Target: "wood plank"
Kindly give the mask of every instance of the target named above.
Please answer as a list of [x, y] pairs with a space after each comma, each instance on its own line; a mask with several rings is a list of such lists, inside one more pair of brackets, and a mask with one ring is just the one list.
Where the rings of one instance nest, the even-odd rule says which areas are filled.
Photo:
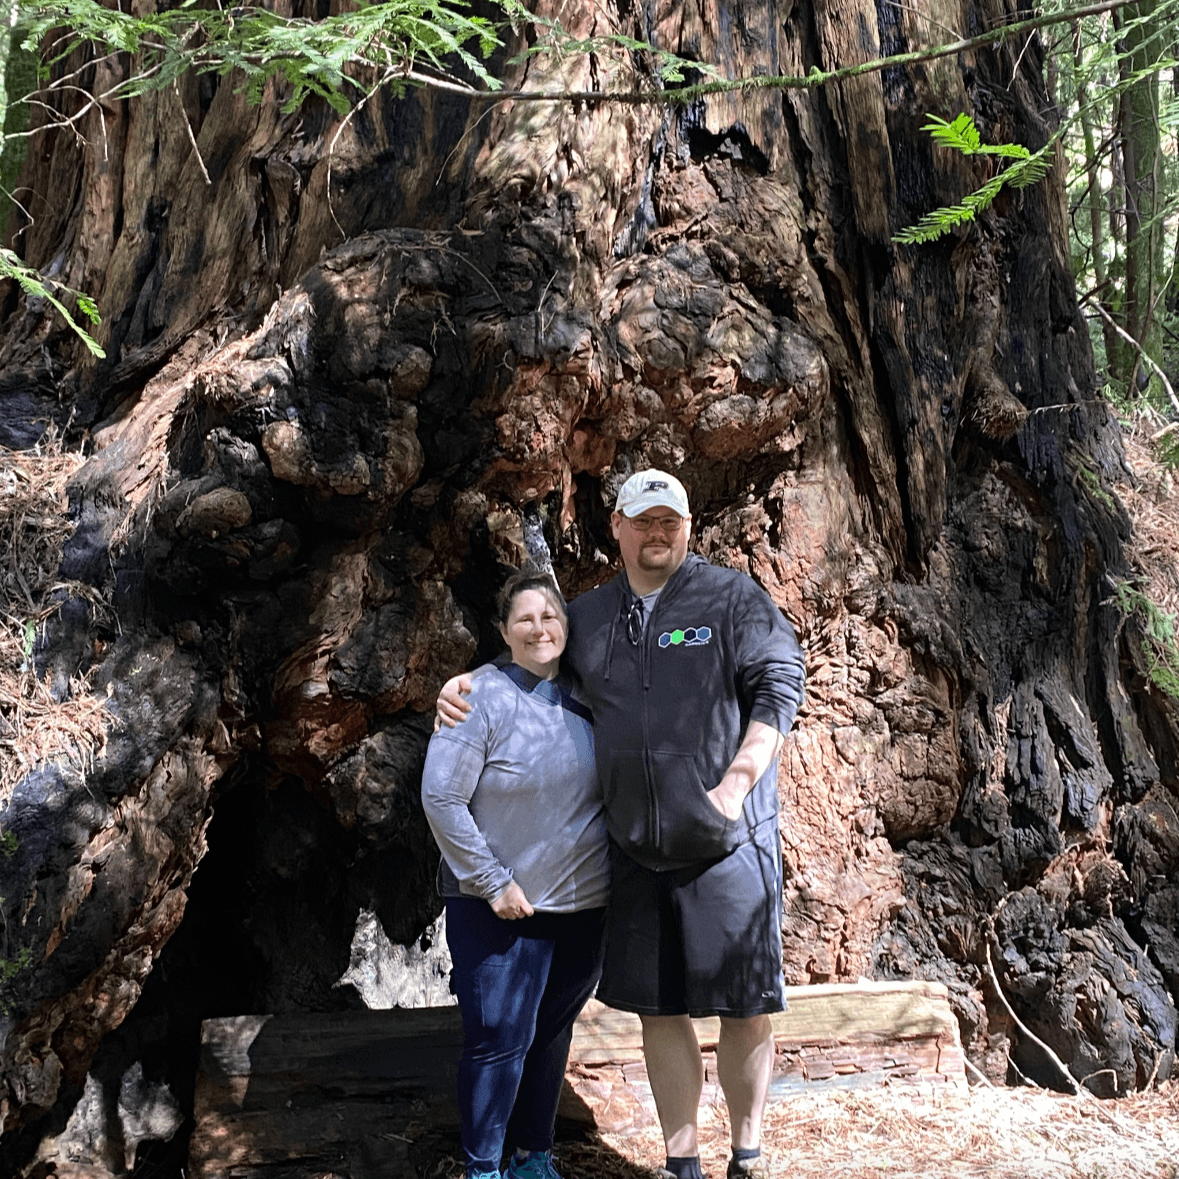
[[[458, 1116], [454, 1098], [456, 1066], [461, 1052], [461, 1017], [457, 1007], [276, 1016], [257, 1015], [205, 1021], [196, 1091], [196, 1125], [190, 1151], [189, 1179], [321, 1179], [326, 1176], [371, 1179], [412, 1172], [410, 1152], [428, 1134], [457, 1144]], [[814, 1085], [850, 1088], [912, 1080], [964, 1083], [961, 1045], [945, 987], [934, 982], [840, 984], [787, 989], [789, 1010], [773, 1017], [776, 1051], [771, 1101]], [[561, 1114], [585, 1124], [620, 1133], [654, 1123], [655, 1112], [642, 1055], [639, 1018], [590, 1001], [575, 1027]], [[694, 1020], [704, 1053], [706, 1107], [721, 1101], [714, 1058], [719, 1019]]]
[[462, 1044], [461, 1017], [457, 1008], [352, 1012], [291, 1016], [243, 1016], [204, 1021], [197, 1096], [202, 1109], [268, 1109], [277, 1094], [301, 1099], [328, 1089], [355, 1097], [402, 1094], [408, 1099], [420, 1094], [452, 1090]]
[[[957, 1023], [949, 1006], [947, 988], [939, 982], [868, 982], [786, 988], [788, 1010], [771, 1015], [776, 1043], [812, 1044], [874, 1038], [888, 1042], [912, 1038], [957, 1035]], [[575, 1026], [570, 1058], [585, 1063], [639, 1060], [642, 1056], [641, 1026], [637, 1016], [609, 1008], [591, 999]], [[715, 1049], [719, 1033], [719, 1018], [693, 1020], [702, 1049]]]

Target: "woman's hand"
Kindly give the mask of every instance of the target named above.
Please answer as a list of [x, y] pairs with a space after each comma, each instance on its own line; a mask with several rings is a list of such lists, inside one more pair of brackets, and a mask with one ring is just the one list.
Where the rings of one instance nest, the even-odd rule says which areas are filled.
[[534, 911], [524, 892], [516, 882], [512, 881], [504, 892], [490, 902], [493, 912], [502, 919], [512, 920], [533, 915]]
[[437, 733], [443, 723], [452, 728], [466, 719], [467, 714], [471, 711], [472, 706], [464, 697], [470, 693], [473, 679], [469, 673], [463, 673], [449, 679], [443, 686], [436, 702], [436, 713], [433, 729]]

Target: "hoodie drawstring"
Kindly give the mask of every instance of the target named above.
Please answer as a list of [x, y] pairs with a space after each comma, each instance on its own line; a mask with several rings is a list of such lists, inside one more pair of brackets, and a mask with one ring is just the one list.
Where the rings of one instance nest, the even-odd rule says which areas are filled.
[[617, 627], [619, 619], [627, 614], [626, 598], [623, 594], [621, 612], [615, 615], [611, 622], [604, 673], [604, 679], [608, 682], [611, 677], [611, 669], [614, 645], [616, 636]]

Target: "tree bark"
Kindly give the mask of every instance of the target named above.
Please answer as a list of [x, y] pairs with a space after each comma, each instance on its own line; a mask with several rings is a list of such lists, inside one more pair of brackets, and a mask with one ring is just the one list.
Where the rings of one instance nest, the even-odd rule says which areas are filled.
[[[260, 1010], [321, 1004], [346, 963], [354, 900], [387, 914], [393, 940], [413, 941], [435, 915], [432, 849], [416, 798], [432, 700], [445, 677], [495, 648], [490, 605], [499, 580], [541, 530], [564, 590], [576, 594], [613, 574], [607, 514], [621, 480], [647, 464], [677, 469], [693, 497], [696, 551], [753, 575], [795, 623], [808, 654], [808, 702], [782, 757], [785, 968], [789, 983], [918, 977], [947, 983], [971, 1060], [1002, 1080], [1007, 1054], [1035, 1073], [984, 973], [989, 943], [1004, 992], [1028, 1027], [1097, 1091], [1115, 1074], [1121, 1091], [1172, 1069], [1179, 954], [1163, 934], [1177, 901], [1176, 709], [1149, 684], [1133, 627], [1111, 601], [1109, 579], [1125, 573], [1129, 523], [1106, 481], [1121, 469], [1118, 425], [1102, 403], [1068, 265], [1065, 194], [1058, 179], [1009, 195], [955, 237], [923, 247], [895, 247], [891, 234], [985, 181], [985, 164], [941, 152], [919, 130], [926, 114], [971, 113], [987, 141], [1041, 146], [1053, 130], [1036, 37], [812, 90], [711, 97], [688, 106], [500, 102], [487, 107], [442, 93], [378, 94], [340, 132], [336, 115], [317, 102], [284, 116], [276, 90], [251, 108], [231, 80], [196, 79], [86, 117], [86, 141], [44, 130], [24, 174], [35, 221], [11, 232], [24, 257], [99, 300], [107, 361], [93, 362], [42, 309], [8, 296], [0, 354], [0, 405], [34, 402], [83, 433], [93, 454], [75, 481], [63, 576], [102, 591], [120, 622], [104, 629], [70, 598], [37, 655], [51, 677], [88, 669], [113, 718], [106, 756], [82, 779], [49, 765], [22, 782], [0, 815], [20, 846], [0, 867], [10, 954], [28, 946], [33, 964], [9, 981], [1, 1112], [8, 1137], [81, 1082], [100, 1041], [127, 1016], [184, 907], [212, 811], [265, 784], [266, 880], [249, 934], [270, 971]], [[537, 8], [580, 37], [621, 30], [737, 75], [832, 69], [1015, 19], [1008, 0], [950, 0], [918, 9], [866, 0], [594, 6], [544, 0]], [[607, 89], [650, 82], [641, 55], [598, 53], [501, 67], [509, 87]], [[284, 806], [319, 818], [283, 826]]]
[[[1107, 289], [1108, 269], [1105, 255], [1106, 237], [1103, 203], [1104, 191], [1101, 184], [1101, 159], [1105, 150], [1104, 143], [1100, 156], [1094, 128], [1094, 115], [1090, 105], [1090, 94], [1085, 66], [1082, 23], [1078, 21], [1073, 29], [1073, 60], [1075, 68], [1077, 109], [1081, 124], [1086, 161], [1086, 187], [1084, 200], [1088, 210], [1095, 295], [1105, 307], [1110, 293]], [[1101, 325], [1106, 358], [1116, 357], [1117, 337], [1112, 327], [1103, 319]], [[1112, 134], [1108, 144], [1113, 152]]]
[[1146, 386], [1151, 374], [1141, 360], [1142, 351], [1153, 358], [1161, 355], [1161, 327], [1155, 310], [1166, 268], [1162, 214], [1166, 204], [1160, 191], [1162, 165], [1159, 108], [1159, 73], [1151, 68], [1162, 55], [1161, 32], [1153, 4], [1143, 4], [1128, 22], [1116, 13], [1113, 22], [1119, 34], [1119, 69], [1124, 83], [1139, 74], [1126, 88], [1118, 108], [1118, 133], [1124, 170], [1125, 220], [1125, 328], [1138, 347], [1119, 342], [1116, 353], [1121, 359], [1117, 371], [1134, 392]]

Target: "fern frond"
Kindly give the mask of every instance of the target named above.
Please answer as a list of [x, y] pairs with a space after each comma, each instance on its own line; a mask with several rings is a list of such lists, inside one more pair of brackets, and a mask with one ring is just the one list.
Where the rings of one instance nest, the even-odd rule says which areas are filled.
[[[61, 314], [67, 324], [84, 343], [92, 354], [99, 358], [105, 358], [105, 352], [98, 344], [76, 321], [51, 288], [48, 280], [35, 269], [26, 265], [14, 251], [0, 246], [0, 278], [12, 278], [29, 299], [44, 299]], [[96, 304], [88, 297], [67, 288], [57, 287], [63, 295], [77, 297], [80, 312], [93, 324], [97, 325], [101, 322]]]
[[1008, 167], [954, 205], [944, 206], [923, 215], [918, 222], [894, 235], [892, 241], [902, 244], [921, 244], [935, 240], [975, 217], [990, 206], [1003, 188], [1024, 189], [1040, 181], [1052, 169], [1054, 145], [1062, 132], [1058, 132], [1035, 154], [1018, 144], [984, 145], [972, 119], [963, 112], [950, 122], [933, 115], [927, 116], [928, 121], [923, 128], [935, 141], [964, 155], [992, 155], [1013, 161]]
[[981, 146], [981, 137], [972, 119], [966, 113], [961, 113], [951, 123], [933, 115], [927, 115], [928, 122], [920, 129], [930, 133], [932, 138], [937, 142], [968, 155], [976, 153]]

